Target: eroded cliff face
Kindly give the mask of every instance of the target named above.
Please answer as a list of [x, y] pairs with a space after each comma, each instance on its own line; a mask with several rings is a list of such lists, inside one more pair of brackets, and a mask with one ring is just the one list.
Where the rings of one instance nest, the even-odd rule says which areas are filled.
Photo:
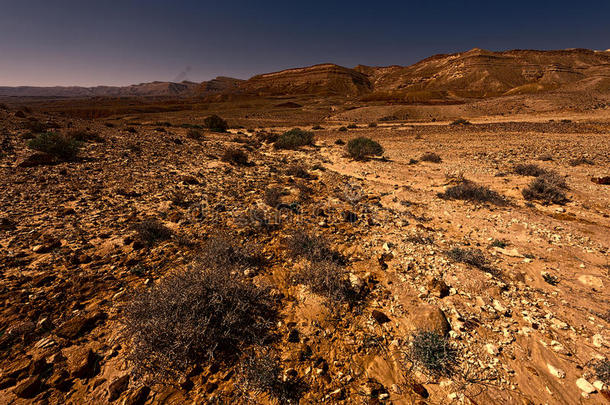
[[405, 67], [394, 66], [386, 67], [376, 67], [358, 66], [355, 70], [367, 75], [379, 97], [383, 98], [383, 94], [398, 96], [416, 92], [422, 92], [438, 96], [438, 92], [442, 92], [443, 97], [449, 98], [472, 97], [479, 98], [500, 96], [506, 94], [528, 93], [549, 90], [592, 91], [607, 91], [610, 87], [610, 52], [602, 52], [580, 49], [557, 51], [541, 51], [517, 50], [502, 52], [493, 52], [480, 49], [474, 49], [467, 52], [448, 55], [437, 55], [423, 60], [413, 65]]
[[328, 94], [357, 95], [366, 93], [372, 90], [371, 83], [366, 75], [351, 69], [332, 64], [323, 64], [310, 67], [291, 69], [255, 76], [243, 83], [240, 87], [245, 93], [274, 94], [272, 95], [287, 94]]

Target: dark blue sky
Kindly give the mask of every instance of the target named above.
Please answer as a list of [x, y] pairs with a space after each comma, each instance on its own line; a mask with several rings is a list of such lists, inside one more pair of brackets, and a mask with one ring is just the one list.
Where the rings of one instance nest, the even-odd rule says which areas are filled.
[[248, 78], [254, 74], [325, 62], [331, 62], [350, 67], [360, 64], [375, 65], [410, 64], [433, 54], [460, 52], [476, 47], [494, 50], [521, 48], [538, 49], [559, 49], [577, 47], [596, 49], [610, 49], [610, 0], [588, 1], [492, 1], [313, 1], [240, 1], [78, 0], [0, 0], [0, 85], [122, 85], [155, 80], [205, 80], [220, 75]]

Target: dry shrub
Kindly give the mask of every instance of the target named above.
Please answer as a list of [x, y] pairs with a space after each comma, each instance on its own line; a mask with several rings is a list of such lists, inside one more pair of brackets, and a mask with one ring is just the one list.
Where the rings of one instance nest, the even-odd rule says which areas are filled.
[[263, 268], [267, 263], [267, 259], [264, 257], [261, 246], [253, 241], [237, 243], [238, 237], [229, 231], [222, 230], [213, 234], [204, 242], [200, 258], [201, 263], [208, 267], [219, 269], [242, 270], [249, 268]]
[[538, 200], [545, 204], [553, 203], [558, 204], [565, 204], [568, 200], [565, 190], [569, 188], [564, 178], [554, 172], [549, 172], [534, 179], [527, 187], [522, 190], [522, 194], [526, 200]]
[[503, 196], [485, 186], [478, 185], [471, 181], [463, 179], [459, 184], [448, 188], [444, 193], [439, 193], [438, 197], [445, 199], [465, 200], [475, 202], [487, 202], [499, 205], [504, 205], [506, 201]]
[[226, 132], [228, 128], [228, 125], [226, 121], [217, 115], [213, 115], [206, 118], [205, 118], [204, 122], [204, 126], [210, 130], [216, 132]]
[[459, 118], [450, 123], [450, 125], [456, 126], [459, 125], [470, 125], [471, 123], [471, 122], [463, 118]]
[[429, 152], [424, 154], [420, 157], [421, 162], [422, 161], [425, 161], [435, 163], [440, 163], [442, 162], [442, 158], [437, 154], [433, 152]]
[[271, 186], [266, 188], [264, 194], [263, 198], [266, 204], [273, 208], [277, 208], [281, 202], [281, 197], [283, 193], [283, 188], [278, 186]]
[[446, 255], [454, 261], [467, 264], [492, 275], [499, 277], [501, 274], [499, 270], [491, 266], [481, 250], [477, 249], [467, 249], [455, 247], [445, 253]]
[[307, 169], [303, 164], [299, 163], [294, 163], [290, 165], [289, 165], [287, 169], [286, 170], [286, 174], [290, 176], [293, 176], [299, 178], [306, 179], [310, 178], [310, 175]]
[[296, 375], [284, 375], [280, 360], [278, 356], [266, 350], [258, 354], [251, 353], [240, 363], [240, 374], [239, 385], [244, 389], [255, 393], [259, 395], [264, 395], [280, 404], [284, 404], [299, 403], [299, 400], [307, 388], [306, 384]]
[[125, 307], [123, 320], [126, 336], [133, 346], [128, 359], [134, 364], [137, 374], [145, 375], [154, 380], [167, 383], [168, 378], [179, 378], [201, 362], [213, 360], [223, 363], [231, 363], [242, 349], [265, 340], [276, 320], [275, 306], [267, 289], [258, 287], [221, 268], [180, 271], [163, 279], [149, 290], [138, 291]]
[[187, 138], [195, 140], [201, 140], [204, 138], [203, 135], [202, 131], [201, 131], [198, 129], [192, 128], [187, 131]]
[[225, 152], [222, 158], [223, 161], [236, 165], [247, 166], [249, 163], [247, 154], [243, 151], [239, 149], [233, 148], [228, 148]]
[[570, 166], [574, 166], [572, 167], [583, 165], [583, 164], [590, 165], [594, 165], [595, 163], [594, 161], [586, 157], [581, 157], [570, 160], [569, 162], [568, 162]]
[[72, 130], [67, 133], [67, 137], [75, 140], [79, 142], [86, 142], [103, 143], [105, 139], [97, 133], [85, 130]]
[[441, 377], [452, 377], [458, 364], [458, 352], [452, 346], [447, 338], [433, 331], [419, 330], [412, 336], [410, 346], [405, 354], [409, 362], [426, 371], [435, 378]]
[[155, 219], [151, 218], [144, 220], [135, 226], [139, 239], [144, 243], [151, 246], [160, 241], [166, 240], [172, 238], [173, 232], [159, 221]]
[[547, 173], [547, 170], [542, 168], [535, 164], [519, 164], [514, 167], [514, 172], [519, 175], [537, 177]]
[[314, 262], [319, 261], [332, 261], [342, 265], [345, 261], [345, 260], [341, 254], [331, 248], [329, 243], [325, 238], [309, 234], [303, 230], [296, 230], [286, 239], [285, 243], [289, 253], [293, 258], [302, 257]]
[[311, 201], [314, 190], [306, 184], [302, 182], [296, 183], [296, 187], [299, 191], [299, 201], [303, 203]]
[[593, 368], [598, 379], [606, 384], [610, 384], [610, 360], [606, 358], [606, 359], [596, 361], [593, 365]]
[[336, 262], [323, 260], [324, 261], [316, 261], [306, 264], [304, 268], [294, 274], [292, 278], [293, 283], [307, 286], [312, 293], [322, 296], [334, 302], [347, 302], [354, 303], [358, 295], [352, 287], [349, 281], [347, 273], [344, 268], [337, 264]]
[[35, 134], [43, 133], [49, 129], [50, 129], [49, 126], [35, 119], [31, 119], [24, 124], [24, 128], [30, 131]]

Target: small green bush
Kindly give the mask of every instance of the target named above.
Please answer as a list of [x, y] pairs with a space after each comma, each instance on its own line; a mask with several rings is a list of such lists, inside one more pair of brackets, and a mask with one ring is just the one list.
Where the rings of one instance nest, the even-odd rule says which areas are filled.
[[347, 145], [347, 149], [349, 156], [357, 160], [364, 160], [372, 156], [379, 156], [383, 154], [384, 150], [382, 146], [377, 142], [369, 138], [363, 137], [359, 137], [349, 141]]
[[314, 136], [312, 132], [302, 130], [299, 128], [295, 128], [288, 131], [283, 134], [276, 140], [274, 144], [275, 148], [280, 149], [295, 149], [299, 147], [313, 144]]
[[213, 115], [208, 117], [204, 120], [204, 126], [210, 130], [216, 132], [226, 132], [228, 128], [228, 125], [226, 121], [217, 115]]
[[28, 143], [29, 148], [51, 154], [58, 158], [66, 161], [75, 159], [81, 146], [81, 142], [54, 132], [46, 132], [37, 135], [34, 139], [31, 139]]

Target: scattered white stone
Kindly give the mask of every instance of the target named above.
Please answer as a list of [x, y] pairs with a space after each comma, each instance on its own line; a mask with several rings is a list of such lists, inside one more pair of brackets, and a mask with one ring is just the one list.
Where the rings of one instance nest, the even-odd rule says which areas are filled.
[[595, 347], [600, 348], [604, 345], [605, 341], [604, 337], [600, 334], [595, 334], [592, 338], [592, 342]]
[[556, 377], [561, 379], [565, 378], [566, 374], [562, 369], [556, 368], [552, 365], [549, 363], [547, 363], [548, 371], [549, 369], [550, 374]]
[[593, 385], [583, 378], [578, 378], [580, 379], [576, 380], [576, 384], [579, 389], [585, 393], [590, 394], [596, 392], [596, 389]]
[[496, 356], [500, 353], [499, 352], [498, 348], [494, 345], [490, 343], [489, 343], [485, 345], [487, 352], [491, 355]]

